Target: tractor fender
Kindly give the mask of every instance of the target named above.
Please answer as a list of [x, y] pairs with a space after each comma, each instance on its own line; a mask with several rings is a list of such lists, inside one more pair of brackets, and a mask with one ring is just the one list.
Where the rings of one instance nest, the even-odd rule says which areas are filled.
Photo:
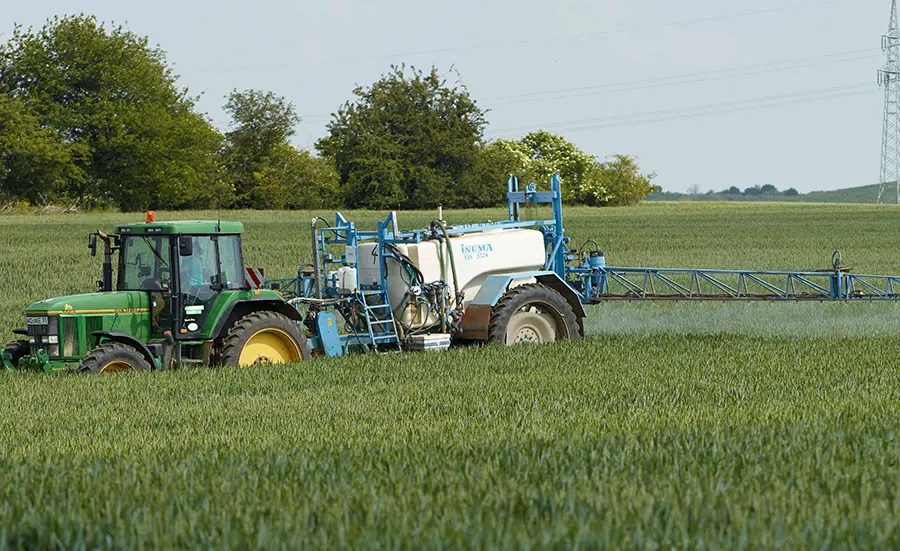
[[251, 313], [259, 311], [272, 311], [280, 313], [297, 322], [302, 322], [304, 317], [294, 308], [284, 301], [274, 300], [270, 298], [259, 298], [257, 299], [248, 299], [235, 301], [228, 306], [223, 312], [216, 324], [210, 336], [211, 339], [217, 339], [225, 336], [238, 320]]
[[91, 336], [108, 341], [116, 342], [130, 346], [134, 348], [155, 368], [157, 365], [153, 354], [147, 345], [138, 339], [131, 335], [123, 332], [115, 331], [94, 331]]
[[532, 279], [555, 290], [561, 294], [571, 306], [576, 316], [579, 327], [583, 335], [584, 330], [583, 323], [586, 313], [578, 293], [565, 281], [552, 271], [542, 271], [492, 275], [487, 277], [480, 289], [465, 311], [462, 320], [463, 337], [467, 339], [480, 340], [487, 340], [492, 309], [506, 292], [513, 282], [524, 279]]

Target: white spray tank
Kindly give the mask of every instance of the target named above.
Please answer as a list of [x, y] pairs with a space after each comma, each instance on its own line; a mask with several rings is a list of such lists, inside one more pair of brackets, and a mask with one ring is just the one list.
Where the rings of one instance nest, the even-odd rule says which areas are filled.
[[[543, 270], [546, 259], [544, 237], [540, 231], [527, 229], [498, 229], [469, 233], [449, 238], [453, 251], [460, 292], [464, 295], [463, 306], [467, 306], [478, 292], [488, 276], [500, 273], [519, 273]], [[409, 303], [410, 286], [408, 273], [395, 260], [389, 259], [387, 264], [388, 270], [388, 292], [397, 320], [405, 327], [414, 330], [440, 325], [439, 313]], [[450, 309], [455, 307], [453, 293], [453, 279], [449, 253], [445, 244], [434, 238], [417, 244], [397, 245], [398, 249], [408, 256], [423, 275], [426, 284], [444, 280], [450, 290], [451, 300]], [[359, 272], [360, 284], [367, 285], [378, 283], [380, 276], [376, 243], [364, 243], [359, 245]]]

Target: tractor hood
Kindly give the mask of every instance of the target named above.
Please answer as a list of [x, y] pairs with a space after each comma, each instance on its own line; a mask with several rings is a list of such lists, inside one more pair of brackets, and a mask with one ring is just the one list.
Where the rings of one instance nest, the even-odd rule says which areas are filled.
[[141, 291], [122, 291], [118, 292], [93, 293], [52, 298], [33, 303], [26, 310], [26, 315], [83, 314], [117, 314], [147, 312], [149, 308], [149, 293]]

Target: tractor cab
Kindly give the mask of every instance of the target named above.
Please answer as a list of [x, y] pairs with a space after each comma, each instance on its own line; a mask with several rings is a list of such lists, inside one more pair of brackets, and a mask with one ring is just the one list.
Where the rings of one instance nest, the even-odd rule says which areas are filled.
[[[245, 289], [244, 270], [241, 246], [242, 224], [233, 222], [176, 221], [161, 223], [155, 221], [155, 217], [148, 215], [148, 221], [141, 224], [124, 224], [115, 227], [110, 253], [118, 249], [118, 267], [114, 286], [111, 277], [97, 283], [102, 291], [138, 291], [149, 293], [150, 333], [152, 337], [163, 337], [168, 330], [179, 340], [199, 338], [213, 304], [222, 292]], [[91, 251], [96, 251], [96, 238], [106, 239], [95, 233], [91, 242]], [[111, 261], [104, 257], [104, 264]]]

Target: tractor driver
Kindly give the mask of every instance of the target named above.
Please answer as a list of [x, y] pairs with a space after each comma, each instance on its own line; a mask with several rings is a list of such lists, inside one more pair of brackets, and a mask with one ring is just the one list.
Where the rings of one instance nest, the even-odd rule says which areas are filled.
[[202, 300], [205, 279], [204, 276], [204, 258], [212, 258], [211, 242], [207, 239], [201, 239], [197, 237], [192, 237], [192, 255], [181, 258], [179, 272], [182, 291], [187, 296]]
[[193, 244], [192, 256], [182, 257], [180, 265], [180, 275], [181, 283], [183, 288], [199, 286], [203, 284], [203, 268], [201, 259], [202, 255], [198, 238], [192, 238]]
[[181, 291], [185, 306], [204, 305], [208, 307], [221, 289], [216, 284], [218, 280], [219, 268], [217, 261], [216, 245], [211, 236], [191, 236], [192, 244], [192, 254], [180, 259], [179, 271]]

